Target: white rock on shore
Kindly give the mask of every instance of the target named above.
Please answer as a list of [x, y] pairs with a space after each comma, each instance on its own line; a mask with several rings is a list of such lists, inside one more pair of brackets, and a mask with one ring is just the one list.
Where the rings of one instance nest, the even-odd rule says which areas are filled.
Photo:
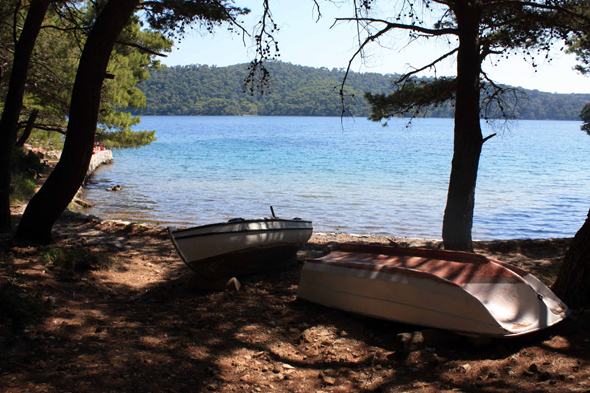
[[100, 166], [113, 163], [113, 158], [111, 150], [103, 150], [93, 154], [87, 171], [86, 176], [84, 183], [88, 182], [87, 181]]

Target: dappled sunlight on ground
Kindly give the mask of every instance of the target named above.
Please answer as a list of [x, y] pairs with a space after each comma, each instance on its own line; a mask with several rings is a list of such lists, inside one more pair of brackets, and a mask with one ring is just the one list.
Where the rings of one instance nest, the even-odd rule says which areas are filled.
[[[188, 286], [192, 273], [179, 259], [163, 228], [117, 222], [105, 222], [68, 214], [56, 225], [54, 245], [38, 248], [11, 245], [7, 240], [3, 251], [13, 257], [0, 265], [2, 275], [10, 266], [18, 269], [30, 290], [39, 290], [51, 308], [51, 314], [42, 325], [30, 328], [15, 338], [1, 340], [0, 383], [3, 392], [77, 391], [82, 392], [324, 392], [543, 392], [584, 391], [590, 390], [589, 341], [590, 315], [582, 309], [554, 328], [522, 338], [498, 339], [476, 346], [468, 339], [448, 332], [424, 333], [424, 342], [408, 348], [400, 341], [399, 334], [424, 330], [418, 327], [367, 318], [331, 309], [300, 300], [296, 297], [300, 266], [241, 279], [241, 291], [201, 292]], [[476, 243], [477, 251], [530, 271], [551, 272], [569, 244], [567, 240]], [[116, 269], [101, 271], [76, 268], [64, 271], [42, 263], [41, 253], [56, 247], [80, 247], [112, 255]], [[438, 247], [438, 242], [341, 235], [314, 236], [299, 257], [323, 255], [340, 242], [358, 242]]]

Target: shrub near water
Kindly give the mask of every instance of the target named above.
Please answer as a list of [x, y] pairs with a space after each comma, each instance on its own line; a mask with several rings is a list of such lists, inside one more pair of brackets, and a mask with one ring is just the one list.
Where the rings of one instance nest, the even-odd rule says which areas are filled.
[[39, 156], [35, 153], [26, 149], [18, 147], [13, 148], [12, 165], [11, 170], [16, 173], [30, 173], [33, 171], [39, 174], [44, 168], [44, 164], [40, 162]]
[[43, 171], [44, 167], [39, 158], [35, 153], [22, 148], [13, 148], [12, 166], [11, 169], [12, 170], [10, 191], [10, 204], [18, 204], [23, 203], [30, 199], [35, 194], [36, 184], [35, 179], [39, 173]]
[[15, 173], [11, 176], [10, 199], [10, 204], [19, 204], [24, 203], [28, 200], [34, 195], [37, 185], [34, 179], [28, 174]]

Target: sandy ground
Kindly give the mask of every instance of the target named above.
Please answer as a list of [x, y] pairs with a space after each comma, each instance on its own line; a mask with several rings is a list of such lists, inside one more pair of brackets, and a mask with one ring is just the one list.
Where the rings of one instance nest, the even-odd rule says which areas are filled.
[[[192, 273], [177, 255], [163, 227], [108, 221], [66, 212], [55, 226], [55, 244], [37, 248], [14, 244], [6, 237], [1, 239], [0, 281], [16, 268], [27, 291], [41, 293], [51, 312], [40, 326], [29, 327], [19, 336], [0, 335], [0, 392], [452, 392], [590, 392], [590, 310], [578, 310], [557, 326], [525, 337], [478, 342], [450, 333], [358, 316], [296, 299], [302, 259], [324, 253], [344, 242], [379, 243], [415, 247], [440, 247], [436, 241], [315, 234], [299, 255], [301, 263], [293, 268], [239, 279], [243, 285], [239, 291], [201, 292], [188, 286]], [[476, 251], [523, 268], [550, 284], [571, 239], [537, 240], [476, 242]], [[43, 255], [56, 249], [84, 249], [95, 255], [108, 255], [117, 267], [110, 270], [97, 270], [81, 262], [63, 269], [44, 263]], [[404, 344], [402, 332], [416, 338], [414, 346]]]

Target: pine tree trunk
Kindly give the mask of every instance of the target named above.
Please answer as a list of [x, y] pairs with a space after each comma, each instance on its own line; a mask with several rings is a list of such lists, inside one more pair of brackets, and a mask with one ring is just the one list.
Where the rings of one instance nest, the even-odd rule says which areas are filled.
[[18, 227], [16, 237], [20, 239], [45, 243], [51, 241], [51, 230], [55, 222], [69, 204], [84, 180], [92, 155], [100, 105], [101, 89], [106, 73], [108, 62], [116, 39], [138, 5], [139, 0], [109, 0], [99, 15], [89, 35], [82, 53], [72, 93], [70, 111], [65, 143], [60, 160], [40, 190], [30, 201]]
[[479, 116], [479, 100], [480, 96], [479, 81], [480, 69], [479, 28], [480, 14], [467, 0], [457, 1], [455, 12], [457, 19], [460, 40], [457, 61], [457, 82], [454, 137], [454, 151], [446, 207], [444, 216], [442, 236], [445, 249], [454, 250], [472, 251], [472, 230], [477, 174], [481, 149], [483, 142]]
[[553, 292], [570, 307], [586, 307], [590, 305], [590, 210], [586, 219], [580, 230], [576, 234], [560, 268], [557, 279], [552, 288]]
[[12, 150], [16, 140], [18, 122], [21, 111], [30, 60], [36, 40], [46, 13], [50, 0], [33, 0], [30, 4], [27, 16], [22, 31], [15, 49], [10, 80], [0, 123], [0, 233], [6, 233], [11, 231], [10, 197]]

